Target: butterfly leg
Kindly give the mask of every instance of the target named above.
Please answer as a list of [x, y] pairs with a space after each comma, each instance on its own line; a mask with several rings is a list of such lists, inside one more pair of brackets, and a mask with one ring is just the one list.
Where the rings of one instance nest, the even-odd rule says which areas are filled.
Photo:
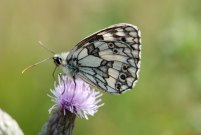
[[73, 80], [75, 85], [74, 90], [76, 89], [76, 85], [75, 76], [73, 76]]
[[55, 73], [58, 66], [56, 66], [53, 71], [52, 75], [54, 79], [55, 80], [56, 80], [55, 77]]
[[64, 94], [66, 86], [65, 87], [65, 82], [63, 81], [65, 81], [62, 77], [63, 74], [61, 73], [59, 73], [59, 76], [62, 81], [64, 86], [64, 91], [63, 89], [62, 96]]
[[[75, 87], [74, 88], [73, 97], [72, 95], [71, 101], [71, 103], [73, 99], [74, 99], [76, 87], [76, 83], [75, 76], [72, 77], [74, 78], [72, 78], [74, 82]], [[73, 108], [75, 112], [77, 112], [76, 108]]]

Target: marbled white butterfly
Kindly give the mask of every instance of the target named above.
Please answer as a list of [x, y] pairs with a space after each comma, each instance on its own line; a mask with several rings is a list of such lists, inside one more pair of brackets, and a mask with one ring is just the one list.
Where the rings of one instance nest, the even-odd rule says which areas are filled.
[[68, 74], [75, 78], [79, 77], [88, 83], [105, 91], [111, 93], [121, 93], [125, 91], [134, 87], [136, 82], [138, 79], [138, 75], [140, 66], [141, 52], [141, 33], [139, 29], [135, 26], [130, 24], [122, 23], [120, 24], [113, 25], [109, 27], [99, 31], [84, 39], [75, 46], [70, 52], [66, 52], [59, 54], [55, 54], [53, 58], [54, 62], [56, 66], [60, 66], [64, 69], [64, 73]]

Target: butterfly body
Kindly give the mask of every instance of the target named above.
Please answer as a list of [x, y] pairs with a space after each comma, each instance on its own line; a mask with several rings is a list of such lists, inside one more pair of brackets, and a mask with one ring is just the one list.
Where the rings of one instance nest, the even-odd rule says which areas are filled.
[[77, 44], [71, 51], [66, 53], [57, 54], [53, 57], [55, 65], [63, 67], [64, 72], [74, 77], [78, 77], [82, 79], [93, 86], [97, 87], [101, 89], [110, 93], [121, 93], [125, 91], [134, 87], [135, 83], [138, 79], [138, 74], [140, 66], [141, 41], [141, 35], [139, 30], [137, 27], [130, 24], [116, 24], [118, 25], [113, 25], [109, 27], [97, 32], [86, 38]]

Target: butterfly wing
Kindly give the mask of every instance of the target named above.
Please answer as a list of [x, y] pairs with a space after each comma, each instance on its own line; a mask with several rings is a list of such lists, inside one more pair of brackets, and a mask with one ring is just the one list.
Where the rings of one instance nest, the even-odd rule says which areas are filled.
[[138, 74], [140, 66], [141, 37], [141, 33], [137, 27], [130, 24], [116, 24], [118, 25], [113, 25], [107, 28], [97, 32], [86, 38], [76, 45], [74, 49], [70, 53], [67, 58], [67, 63], [73, 65], [77, 70], [76, 75], [92, 85], [97, 87], [110, 93], [121, 93], [126, 90], [130, 89], [134, 87], [135, 83], [138, 79]]

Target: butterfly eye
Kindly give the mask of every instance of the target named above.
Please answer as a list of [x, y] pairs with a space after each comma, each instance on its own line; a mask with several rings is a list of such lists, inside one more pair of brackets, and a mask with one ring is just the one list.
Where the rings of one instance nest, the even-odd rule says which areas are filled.
[[112, 43], [108, 43], [108, 47], [111, 49], [114, 48], [114, 44]]
[[54, 63], [58, 66], [61, 64], [62, 60], [60, 57], [54, 57], [53, 60], [54, 58]]
[[124, 73], [120, 73], [119, 77], [120, 81], [123, 81], [124, 82], [126, 78], [126, 74]]
[[116, 86], [116, 89], [120, 90], [121, 86], [121, 83], [119, 82], [117, 82], [115, 88]]

